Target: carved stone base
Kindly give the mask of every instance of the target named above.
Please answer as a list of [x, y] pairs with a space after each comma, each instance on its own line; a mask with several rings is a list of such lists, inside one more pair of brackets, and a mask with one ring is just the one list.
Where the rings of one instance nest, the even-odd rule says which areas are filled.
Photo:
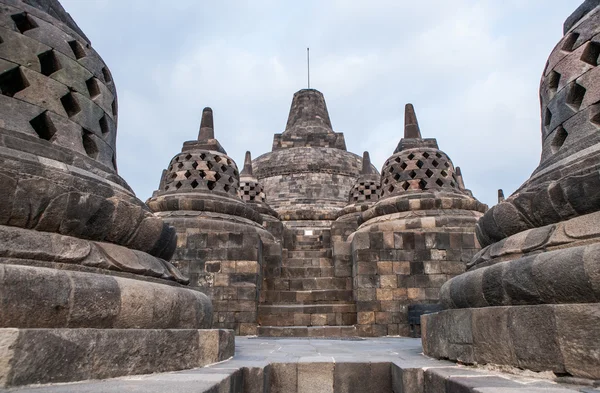
[[421, 316], [423, 348], [425, 355], [467, 363], [507, 365], [537, 371], [551, 371], [562, 374], [567, 373], [577, 377], [600, 379], [600, 303], [581, 304], [538, 305], [491, 307], [446, 310], [438, 313]]
[[145, 374], [195, 368], [226, 360], [234, 355], [234, 335], [230, 330], [160, 329], [0, 329], [0, 387], [47, 383], [69, 382], [93, 379], [102, 379], [128, 375]]

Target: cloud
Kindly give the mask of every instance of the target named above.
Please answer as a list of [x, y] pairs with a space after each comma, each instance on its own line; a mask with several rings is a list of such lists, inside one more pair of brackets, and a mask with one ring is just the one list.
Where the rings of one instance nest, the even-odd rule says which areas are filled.
[[463, 171], [466, 184], [484, 203], [495, 204], [496, 188], [504, 188], [507, 195], [517, 188], [538, 164], [540, 152], [538, 87], [539, 77], [548, 54], [561, 35], [562, 22], [579, 4], [579, 0], [551, 1], [534, 0], [486, 1], [467, 0], [416, 2], [389, 0], [356, 1], [346, 0], [283, 2], [271, 0], [254, 1], [200, 2], [190, 0], [153, 2], [108, 0], [89, 2], [62, 0], [64, 4], [110, 67], [119, 91], [119, 126], [118, 149], [119, 171], [142, 199], [149, 197], [172, 156], [179, 152], [183, 142], [196, 137], [202, 108], [210, 105], [214, 109], [216, 136], [240, 166], [246, 149], [255, 157], [270, 150], [273, 134], [284, 130], [293, 92], [306, 86], [306, 47], [311, 46], [311, 85], [324, 93], [335, 131], [344, 132], [348, 149], [358, 154], [369, 149], [374, 164], [380, 168], [401, 138], [404, 103], [414, 102], [424, 136], [437, 138], [440, 146]]

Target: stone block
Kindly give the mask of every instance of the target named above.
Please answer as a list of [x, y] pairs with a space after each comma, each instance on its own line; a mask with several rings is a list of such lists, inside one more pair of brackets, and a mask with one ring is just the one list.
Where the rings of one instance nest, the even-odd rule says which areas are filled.
[[326, 363], [314, 362], [306, 363], [300, 362], [298, 365], [298, 380], [297, 393], [334, 393], [334, 363]]
[[270, 393], [283, 393], [296, 392], [298, 388], [298, 363], [273, 363], [268, 366]]
[[371, 385], [370, 387], [371, 382], [370, 367], [360, 363], [335, 363], [334, 380], [335, 391], [341, 393], [362, 393], [370, 391]]

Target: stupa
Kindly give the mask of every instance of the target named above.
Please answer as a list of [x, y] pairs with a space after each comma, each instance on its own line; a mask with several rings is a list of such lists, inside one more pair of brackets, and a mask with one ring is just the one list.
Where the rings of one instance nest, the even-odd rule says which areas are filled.
[[492, 363], [596, 379], [600, 378], [600, 246], [598, 224], [600, 217], [600, 162], [599, 105], [600, 97], [598, 57], [600, 53], [600, 45], [596, 40], [600, 30], [600, 1], [586, 1], [564, 23], [564, 36], [551, 53], [540, 83], [542, 147], [541, 162], [529, 179], [513, 194], [489, 210], [477, 224], [477, 234], [483, 248], [471, 261], [467, 272], [449, 281], [442, 287], [441, 300], [447, 310], [423, 318], [426, 328], [423, 334], [425, 354], [470, 363]]
[[181, 152], [174, 156], [161, 177], [159, 188], [146, 203], [159, 217], [174, 227], [179, 237], [172, 263], [191, 279], [190, 285], [201, 290], [210, 296], [214, 305], [213, 327], [233, 329], [237, 334], [256, 334], [257, 305], [264, 261], [281, 255], [281, 249], [271, 234], [264, 228], [261, 213], [240, 198], [240, 175], [236, 163], [226, 153], [214, 133], [213, 113], [211, 108], [204, 108], [198, 138], [184, 143]]
[[438, 301], [440, 288], [445, 281], [454, 276], [464, 272], [466, 263], [479, 249], [475, 234], [475, 222], [488, 208], [474, 198], [469, 190], [465, 189], [461, 174], [446, 154], [440, 150], [435, 139], [422, 137], [413, 106], [406, 104], [404, 134], [393, 154], [385, 163], [381, 172], [381, 195], [376, 203], [361, 214], [358, 229], [346, 239], [351, 243], [353, 279], [358, 321], [357, 327], [361, 335], [373, 336], [390, 335], [416, 336], [420, 334], [419, 315], [430, 310]]
[[150, 212], [118, 174], [116, 162], [117, 99], [115, 86], [110, 71], [72, 19], [55, 0], [42, 1], [1, 1], [0, 20], [0, 252], [0, 351], [3, 365], [0, 369], [0, 386], [72, 381], [199, 367], [231, 356], [233, 337], [227, 332], [200, 330], [211, 326], [212, 308], [207, 296], [186, 286], [189, 280], [169, 262], [177, 244], [175, 230]]

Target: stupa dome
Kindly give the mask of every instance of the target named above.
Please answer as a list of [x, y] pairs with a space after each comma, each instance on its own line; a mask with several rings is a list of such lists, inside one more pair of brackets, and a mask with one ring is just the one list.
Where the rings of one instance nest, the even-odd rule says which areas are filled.
[[[362, 164], [361, 157], [347, 151], [343, 134], [334, 132], [331, 123], [324, 98], [321, 92], [313, 89], [303, 89], [294, 94], [285, 132], [274, 136], [272, 152], [264, 154], [253, 161], [254, 175], [262, 184], [270, 205], [280, 216], [282, 220], [310, 219], [319, 220], [333, 220], [339, 210], [347, 206], [349, 193], [361, 172]], [[376, 169], [372, 167], [373, 172], [377, 173]]]

